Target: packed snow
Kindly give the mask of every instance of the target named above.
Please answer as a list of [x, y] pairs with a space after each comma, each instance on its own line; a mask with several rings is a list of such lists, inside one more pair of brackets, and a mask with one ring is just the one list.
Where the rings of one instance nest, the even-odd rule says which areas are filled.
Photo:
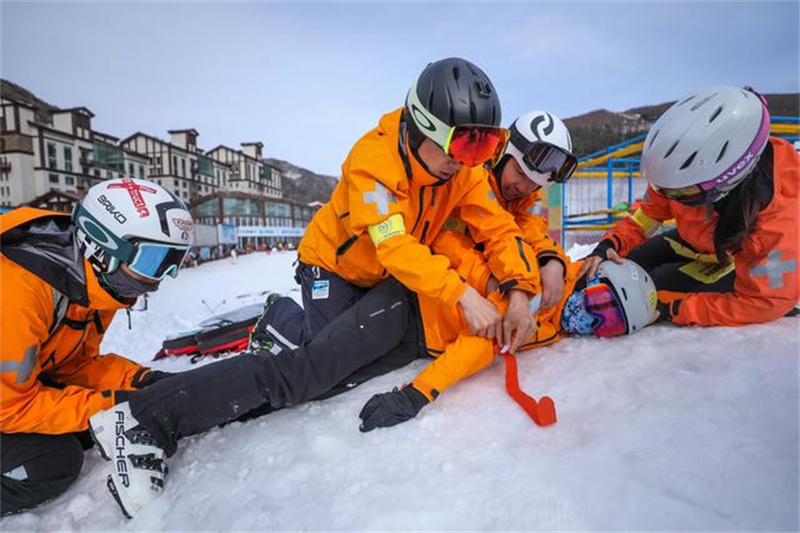
[[[81, 477], [65, 495], [39, 509], [2, 520], [2, 529], [79, 531], [308, 530], [466, 531], [487, 530], [798, 530], [798, 318], [785, 318], [770, 324], [737, 328], [680, 328], [661, 323], [631, 337], [612, 339], [570, 339], [519, 357], [521, 386], [533, 396], [553, 396], [559, 413], [557, 425], [538, 428], [505, 393], [501, 363], [451, 388], [410, 422], [362, 435], [358, 430], [358, 411], [372, 395], [408, 381], [428, 362], [423, 360], [333, 399], [286, 409], [247, 423], [235, 423], [186, 440], [170, 462], [171, 473], [165, 493], [132, 520], [125, 520], [104, 486], [108, 467], [96, 450], [87, 451]], [[148, 310], [133, 312], [131, 330], [124, 312], [117, 315], [102, 348], [147, 364], [166, 335], [193, 327], [211, 314], [263, 299], [264, 290], [299, 296], [293, 277], [294, 252], [260, 253], [209, 263], [184, 271], [149, 299]], [[187, 358], [172, 358], [151, 365], [166, 371], [183, 371], [194, 367]]]

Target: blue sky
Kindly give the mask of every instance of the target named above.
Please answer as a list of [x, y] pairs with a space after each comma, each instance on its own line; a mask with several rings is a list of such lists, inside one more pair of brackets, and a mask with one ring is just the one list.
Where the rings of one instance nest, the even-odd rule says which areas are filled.
[[764, 92], [800, 92], [798, 1], [762, 2], [496, 2], [51, 2], [3, 0], [0, 6], [0, 74], [59, 107], [86, 106], [95, 113], [94, 128], [121, 137], [140, 131], [167, 138], [167, 130], [193, 127], [200, 132], [199, 145], [204, 148], [259, 140], [265, 143], [265, 155], [285, 159], [315, 171], [336, 175], [353, 142], [377, 123], [380, 115], [401, 105], [412, 80], [429, 61], [458, 54], [481, 66], [494, 82], [502, 101], [504, 124], [532, 109], [547, 109], [565, 118], [600, 108], [619, 110], [671, 100], [706, 84], [749, 84]]

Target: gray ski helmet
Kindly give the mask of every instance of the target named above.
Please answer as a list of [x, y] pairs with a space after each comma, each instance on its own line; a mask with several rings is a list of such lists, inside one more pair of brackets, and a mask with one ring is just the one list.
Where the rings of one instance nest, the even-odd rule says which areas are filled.
[[597, 275], [601, 282], [606, 282], [612, 287], [622, 305], [627, 324], [627, 334], [632, 334], [640, 330], [655, 320], [657, 313], [656, 308], [658, 299], [655, 285], [648, 273], [634, 261], [623, 259], [621, 265], [609, 260], [601, 262], [597, 271]]
[[501, 122], [501, 107], [499, 99], [492, 83], [486, 74], [478, 67], [469, 61], [459, 58], [447, 58], [428, 64], [412, 85], [408, 93], [405, 106], [407, 114], [422, 133], [442, 147], [451, 127], [463, 124], [476, 124], [494, 126], [499, 126]]
[[752, 171], [768, 142], [770, 117], [765, 100], [752, 89], [729, 86], [710, 86], [702, 89], [680, 100], [666, 111], [651, 128], [644, 143], [641, 159], [642, 173], [649, 183], [663, 189], [674, 189], [697, 185], [706, 191], [715, 192], [714, 199], [718, 200], [735, 187]]

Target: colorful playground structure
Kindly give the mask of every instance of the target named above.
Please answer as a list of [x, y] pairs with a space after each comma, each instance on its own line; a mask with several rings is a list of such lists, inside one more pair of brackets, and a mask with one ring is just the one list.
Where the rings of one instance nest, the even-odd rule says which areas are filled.
[[[630, 215], [633, 203], [642, 197], [646, 189], [646, 183], [640, 173], [640, 157], [646, 135], [641, 134], [624, 142], [585, 156], [579, 160], [578, 170], [565, 185], [553, 185], [548, 190], [546, 212], [549, 223], [550, 236], [568, 249], [574, 244], [587, 244], [599, 241], [603, 233], [618, 221]], [[771, 135], [783, 138], [793, 143], [800, 152], [800, 117], [771, 117]]]

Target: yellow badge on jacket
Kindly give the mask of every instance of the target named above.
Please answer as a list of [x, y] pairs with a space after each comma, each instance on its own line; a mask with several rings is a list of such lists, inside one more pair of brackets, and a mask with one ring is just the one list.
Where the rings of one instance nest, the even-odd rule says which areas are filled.
[[404, 220], [401, 214], [396, 213], [379, 223], [369, 226], [368, 230], [371, 238], [376, 247], [385, 240], [395, 236], [404, 234], [405, 232]]

